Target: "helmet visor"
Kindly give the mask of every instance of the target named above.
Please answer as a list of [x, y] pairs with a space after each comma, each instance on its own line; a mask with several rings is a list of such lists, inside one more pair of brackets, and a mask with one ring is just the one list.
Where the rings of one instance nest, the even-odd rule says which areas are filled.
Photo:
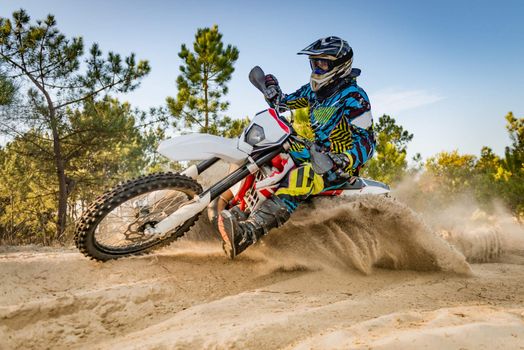
[[331, 61], [326, 59], [316, 58], [310, 58], [310, 65], [313, 73], [321, 75], [326, 73], [330, 71], [332, 67]]

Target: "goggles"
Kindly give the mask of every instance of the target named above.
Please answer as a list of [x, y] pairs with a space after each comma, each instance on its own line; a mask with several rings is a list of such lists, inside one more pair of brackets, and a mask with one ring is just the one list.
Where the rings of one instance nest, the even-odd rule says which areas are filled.
[[326, 73], [330, 71], [331, 70], [333, 65], [331, 60], [319, 58], [310, 58], [310, 64], [313, 74], [317, 74], [321, 75]]

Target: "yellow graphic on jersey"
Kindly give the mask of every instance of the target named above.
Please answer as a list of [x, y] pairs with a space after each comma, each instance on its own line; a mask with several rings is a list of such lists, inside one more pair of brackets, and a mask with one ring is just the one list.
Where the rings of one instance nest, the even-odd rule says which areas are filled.
[[327, 123], [330, 119], [335, 113], [338, 109], [338, 108], [334, 106], [331, 106], [327, 107], [319, 107], [313, 110], [313, 116], [316, 122], [323, 124]]
[[308, 107], [309, 103], [308, 99], [306, 98], [299, 98], [299, 99], [287, 101], [286, 104], [289, 108], [293, 109], [297, 109], [301, 108]]
[[342, 118], [342, 119], [335, 129], [330, 133], [329, 139], [331, 143], [331, 151], [337, 153], [341, 153], [347, 151], [353, 147], [353, 137], [351, 127], [347, 121], [346, 118]]

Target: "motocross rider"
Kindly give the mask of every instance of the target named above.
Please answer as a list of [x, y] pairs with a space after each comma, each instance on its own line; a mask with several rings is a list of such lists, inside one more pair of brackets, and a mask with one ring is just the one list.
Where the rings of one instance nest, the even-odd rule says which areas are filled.
[[309, 160], [309, 151], [299, 144], [292, 145], [290, 154], [296, 165], [281, 182], [275, 194], [264, 202], [245, 221], [227, 210], [223, 210], [218, 219], [218, 225], [223, 241], [224, 250], [231, 259], [242, 252], [270, 230], [284, 224], [299, 204], [311, 195], [317, 194], [329, 189], [335, 189], [344, 185], [352, 175], [358, 175], [358, 171], [371, 157], [375, 148], [372, 118], [368, 96], [362, 88], [357, 85], [356, 80], [361, 71], [352, 67], [353, 51], [346, 41], [336, 36], [331, 36], [315, 41], [297, 54], [308, 55], [312, 72], [309, 84], [304, 85], [295, 92], [288, 95], [282, 93], [276, 78], [270, 74], [265, 76], [266, 93], [265, 98], [272, 107], [279, 108], [275, 104], [279, 101], [291, 109], [309, 107], [310, 119], [309, 127], [315, 136], [314, 140], [331, 158], [337, 170], [335, 178], [317, 174], [313, 170]]

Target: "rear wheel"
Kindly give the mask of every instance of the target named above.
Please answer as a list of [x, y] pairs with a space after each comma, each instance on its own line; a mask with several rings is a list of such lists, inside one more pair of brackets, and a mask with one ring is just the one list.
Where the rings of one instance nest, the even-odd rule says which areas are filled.
[[75, 242], [78, 249], [86, 256], [94, 259], [104, 261], [132, 255], [142, 254], [166, 245], [180, 237], [196, 222], [200, 213], [196, 213], [193, 217], [166, 234], [146, 234], [146, 229], [155, 225], [202, 192], [202, 188], [195, 180], [183, 175], [171, 173], [159, 173], [138, 178], [124, 183], [98, 197], [83, 214], [77, 224], [75, 234]]

